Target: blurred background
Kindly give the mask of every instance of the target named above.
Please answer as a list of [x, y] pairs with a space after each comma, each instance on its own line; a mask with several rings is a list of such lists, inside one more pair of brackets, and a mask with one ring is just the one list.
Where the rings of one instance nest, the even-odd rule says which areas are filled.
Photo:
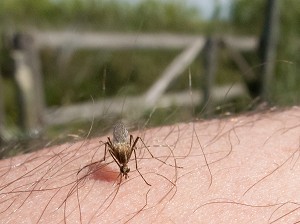
[[299, 48], [300, 0], [216, 0], [212, 1], [200, 0], [46, 0], [1, 0], [0, 5], [0, 136], [1, 158], [86, 136], [92, 124], [91, 136], [107, 134], [116, 120], [121, 119], [128, 121], [130, 129], [135, 129], [217, 116], [225, 116], [252, 110], [265, 109], [272, 106], [283, 107], [300, 104]]

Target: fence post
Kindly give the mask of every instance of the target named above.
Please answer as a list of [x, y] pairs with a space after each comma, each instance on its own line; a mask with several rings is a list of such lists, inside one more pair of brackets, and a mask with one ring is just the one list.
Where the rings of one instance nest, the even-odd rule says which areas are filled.
[[279, 35], [279, 0], [267, 0], [266, 9], [266, 15], [263, 29], [260, 41], [259, 50], [259, 54], [261, 61], [263, 65], [260, 77], [259, 76], [261, 86], [260, 91], [260, 95], [262, 99], [267, 101], [269, 98], [269, 93], [274, 70], [276, 51]]
[[218, 39], [215, 37], [209, 37], [207, 41], [206, 45], [204, 49], [203, 61], [204, 73], [204, 82], [203, 86], [204, 98], [204, 102], [202, 103], [204, 106], [204, 110], [207, 111], [211, 109], [212, 104], [209, 102], [212, 95], [212, 91], [215, 80], [215, 76], [217, 69], [217, 64], [218, 44]]
[[20, 126], [26, 134], [33, 135], [38, 134], [42, 127], [43, 121], [44, 95], [42, 89], [42, 79], [41, 77], [39, 60], [37, 51], [34, 45], [34, 41], [32, 37], [28, 35], [20, 33], [18, 33], [13, 36], [12, 51], [12, 57], [14, 61], [14, 81], [17, 87], [18, 97], [18, 102], [20, 110], [19, 113]]
[[4, 93], [2, 81], [1, 70], [0, 71], [0, 146], [1, 144], [4, 140], [4, 129], [5, 121], [4, 104]]

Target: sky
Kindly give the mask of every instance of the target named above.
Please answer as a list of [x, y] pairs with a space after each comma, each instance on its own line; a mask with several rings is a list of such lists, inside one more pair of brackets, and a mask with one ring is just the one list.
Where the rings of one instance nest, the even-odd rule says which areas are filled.
[[207, 19], [211, 18], [212, 14], [213, 14], [214, 8], [216, 3], [219, 3], [221, 7], [221, 14], [222, 18], [228, 18], [229, 16], [230, 7], [232, 0], [185, 0], [187, 3], [198, 8], [201, 13], [202, 16]]
[[[199, 11], [205, 20], [206, 19], [210, 19], [213, 13], [215, 4], [218, 3], [221, 5], [221, 17], [224, 18], [228, 18], [229, 16], [231, 2], [234, 0], [183, 0], [181, 1], [185, 1], [187, 5], [195, 6]], [[141, 0], [128, 0], [126, 1], [134, 3], [136, 2], [143, 1]], [[166, 0], [169, 1], [173, 1], [171, 0]]]

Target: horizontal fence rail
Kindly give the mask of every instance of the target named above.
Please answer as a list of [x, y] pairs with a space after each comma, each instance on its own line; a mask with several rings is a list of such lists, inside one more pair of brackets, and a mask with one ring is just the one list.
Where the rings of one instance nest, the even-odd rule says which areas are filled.
[[[88, 102], [55, 108], [55, 107], [47, 109], [45, 115], [45, 122], [49, 125], [58, 125], [67, 123], [72, 121], [85, 120], [91, 120], [94, 118], [104, 117], [108, 115], [117, 115], [125, 112], [130, 115], [129, 119], [134, 119], [147, 109], [150, 109], [148, 104], [145, 101], [143, 96], [132, 96], [126, 98], [125, 102], [123, 97], [119, 97], [109, 98], [92, 102]], [[155, 106], [157, 108], [167, 108], [172, 106], [189, 107], [194, 107], [193, 103], [203, 101], [203, 92], [196, 90], [191, 92], [189, 91], [181, 92], [170, 94], [164, 94], [158, 101]], [[229, 86], [215, 87], [212, 91], [212, 98], [217, 101], [228, 100], [235, 98], [242, 95], [246, 94], [245, 87], [241, 84], [236, 84], [235, 86]]]
[[[156, 49], [182, 49], [194, 42], [199, 41], [205, 42], [208, 37], [201, 35], [189, 35], [165, 33], [144, 34], [138, 33], [106, 33], [86, 32], [64, 31], [59, 32], [57, 31], [44, 31], [46, 32], [33, 31], [32, 34], [34, 36], [36, 47], [41, 48], [48, 47], [52, 48], [63, 47], [68, 47], [76, 49], [107, 49], [111, 50]], [[253, 51], [257, 46], [257, 37], [246, 37], [224, 36], [221, 38], [232, 47], [242, 51]]]

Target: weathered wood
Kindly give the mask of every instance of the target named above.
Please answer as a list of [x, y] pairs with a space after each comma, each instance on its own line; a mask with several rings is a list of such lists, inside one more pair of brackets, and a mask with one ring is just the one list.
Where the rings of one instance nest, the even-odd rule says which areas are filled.
[[237, 66], [240, 70], [242, 75], [246, 82], [251, 82], [256, 79], [256, 75], [253, 71], [252, 67], [250, 66], [246, 60], [241, 54], [240, 52], [231, 46], [228, 42], [221, 40], [222, 42], [222, 46], [225, 47], [231, 58], [236, 64]]
[[[123, 114], [126, 116], [135, 117], [145, 110], [149, 108], [146, 102], [142, 96], [132, 97], [127, 96], [124, 101], [124, 97], [120, 97], [108, 98], [93, 102], [88, 102], [55, 108], [48, 108], [45, 113], [45, 122], [49, 125], [55, 125], [62, 124], [74, 121], [90, 120], [93, 118], [97, 118]], [[172, 106], [176, 106], [191, 107], [191, 94], [188, 90], [184, 92], [171, 94], [164, 94], [158, 101], [155, 108], [166, 108]], [[215, 87], [212, 91], [211, 98], [215, 101], [219, 101], [224, 100], [225, 95], [227, 100], [242, 95], [247, 94], [247, 92], [242, 84], [237, 84], [233, 86], [227, 86]], [[203, 94], [199, 91], [193, 91], [193, 102], [199, 102], [203, 100]]]
[[[33, 31], [32, 34], [38, 48], [50, 47], [51, 48], [69, 47], [75, 50], [84, 48], [85, 49], [102, 49], [117, 50], [140, 49], [181, 49], [186, 47], [196, 41], [206, 39], [206, 36], [196, 35], [173, 34], [167, 33], [144, 34], [138, 33], [119, 33], [87, 32], [63, 31]], [[244, 51], [252, 51], [256, 48], [257, 38], [253, 37], [241, 37], [227, 36], [223, 38], [235, 48]]]
[[215, 81], [215, 77], [217, 69], [217, 65], [218, 49], [219, 40], [217, 38], [211, 37], [213, 38], [208, 38], [206, 45], [204, 49], [203, 61], [204, 73], [203, 78], [204, 76], [203, 89], [204, 95], [204, 99], [203, 103], [205, 106], [205, 110], [210, 110], [211, 103], [210, 105], [210, 102], [209, 104], [212, 93], [213, 86]]
[[263, 29], [260, 41], [259, 54], [261, 59], [262, 65], [262, 71], [260, 77], [260, 95], [264, 101], [268, 101], [269, 97], [271, 84], [273, 77], [274, 68], [275, 64], [276, 52], [279, 36], [279, 4], [280, 4], [278, 0], [267, 0], [266, 11], [266, 15]]
[[[20, 110], [22, 111], [23, 119], [22, 127], [28, 132], [32, 132], [38, 130], [43, 124], [43, 118], [46, 124], [60, 124], [74, 120], [81, 119], [90, 119], [93, 117], [98, 117], [109, 114], [119, 114], [123, 112], [138, 117], [142, 111], [150, 108], [156, 105], [159, 107], [164, 107], [168, 105], [186, 106], [190, 105], [189, 95], [180, 94], [168, 95], [163, 94], [172, 80], [179, 76], [192, 62], [203, 48], [206, 38], [200, 35], [180, 35], [164, 33], [162, 34], [144, 34], [104, 33], [61, 31], [63, 32], [50, 32], [34, 31], [30, 37], [22, 34], [16, 36], [15, 40], [15, 44], [12, 54], [15, 61], [15, 80], [19, 89], [20, 103]], [[116, 50], [149, 49], [184, 49], [182, 53], [177, 56], [165, 70], [161, 78], [147, 91], [145, 95], [127, 99], [123, 107], [124, 98], [107, 99], [93, 103], [85, 103], [78, 105], [73, 105], [55, 110], [51, 109], [44, 110], [44, 98], [38, 51], [45, 47], [70, 50], [66, 56], [70, 57], [72, 53], [80, 49], [103, 49]], [[244, 51], [254, 50], [257, 42], [256, 38], [250, 37], [241, 38], [228, 36], [223, 39], [229, 43], [232, 48]], [[214, 75], [208, 75], [210, 81], [207, 81], [210, 87], [209, 94], [214, 98], [215, 91], [212, 85], [214, 79]], [[200, 93], [195, 92], [193, 97], [199, 102], [204, 98]], [[216, 66], [209, 65], [208, 69], [208, 73], [215, 73]], [[215, 57], [213, 57], [209, 59], [212, 65]], [[243, 91], [237, 91], [241, 95]], [[226, 93], [223, 92], [223, 98]], [[213, 46], [217, 45], [216, 41]], [[232, 89], [229, 93], [233, 93]]]
[[13, 41], [13, 45], [12, 54], [11, 54], [15, 64], [14, 81], [17, 87], [18, 95], [18, 99], [20, 111], [20, 127], [28, 134], [35, 134], [39, 131], [42, 126], [43, 106], [43, 101], [44, 99], [42, 87], [41, 76], [39, 69], [39, 59], [36, 51], [34, 48], [34, 44], [31, 36], [26, 35], [22, 34], [15, 34]]
[[2, 141], [3, 143], [4, 139], [4, 133], [5, 129], [3, 128], [5, 128], [4, 124], [5, 126], [5, 119], [4, 102], [4, 93], [2, 81], [1, 70], [0, 73], [0, 146]]
[[232, 36], [226, 35], [222, 37], [222, 40], [232, 47], [233, 48], [237, 50], [244, 51], [252, 51], [256, 49], [257, 47], [258, 40], [256, 37], [248, 36], [242, 36], [244, 37], [238, 36]]
[[203, 39], [199, 39], [191, 44], [191, 45], [175, 58], [172, 62], [165, 70], [162, 75], [157, 82], [155, 82], [145, 95], [145, 100], [147, 104], [151, 108], [162, 95], [165, 91], [170, 83], [183, 72], [187, 69], [188, 66], [192, 63], [199, 53], [203, 47], [204, 45], [204, 41]]
[[187, 35], [161, 34], [147, 34], [133, 33], [129, 34], [123, 33], [107, 33], [85, 32], [83, 33], [67, 31], [57, 32], [41, 32], [35, 31], [33, 35], [39, 48], [44, 47], [53, 47], [70, 46], [75, 49], [82, 49], [80, 48], [89, 49], [106, 49], [113, 50], [136, 49], [149, 49], [153, 48], [162, 49], [180, 49], [185, 47], [196, 40], [203, 37]]

